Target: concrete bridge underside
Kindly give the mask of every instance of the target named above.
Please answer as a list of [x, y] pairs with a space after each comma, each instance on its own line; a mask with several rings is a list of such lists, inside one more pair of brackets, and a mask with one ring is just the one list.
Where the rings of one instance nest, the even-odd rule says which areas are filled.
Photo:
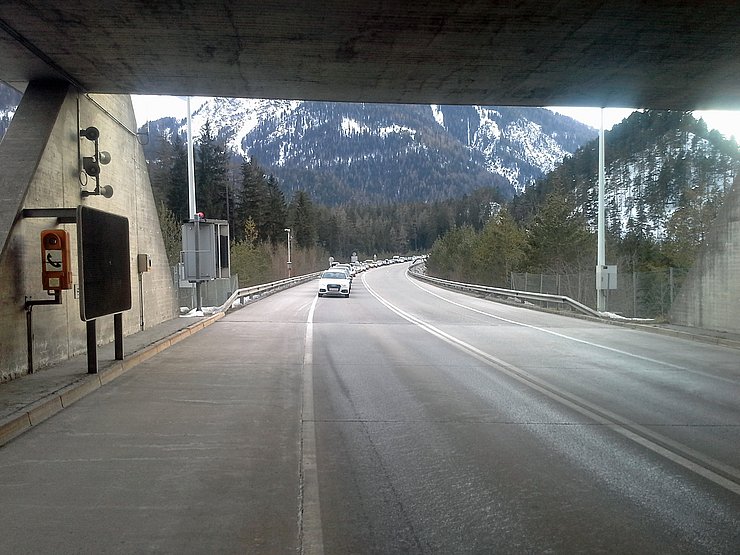
[[732, 1], [636, 2], [629, 0], [523, 0], [515, 2], [421, 0], [371, 2], [272, 0], [257, 3], [240, 1], [216, 3], [197, 0], [100, 2], [93, 0], [13, 0], [0, 3], [0, 79], [22, 89], [29, 80], [64, 79], [84, 92], [189, 95], [405, 103], [441, 103], [540, 106], [550, 105], [636, 107], [663, 109], [736, 109], [740, 104], [740, 3]]

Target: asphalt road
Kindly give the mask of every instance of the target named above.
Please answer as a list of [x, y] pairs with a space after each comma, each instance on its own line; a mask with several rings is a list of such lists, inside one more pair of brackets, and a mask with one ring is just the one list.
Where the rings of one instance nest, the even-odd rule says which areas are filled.
[[304, 285], [249, 305], [160, 354], [0, 449], [0, 510], [4, 516], [0, 552], [330, 553], [737, 553], [740, 540], [740, 353], [735, 350], [508, 306], [434, 288], [406, 277], [404, 264], [372, 270], [355, 279], [351, 298], [316, 298], [314, 284]]

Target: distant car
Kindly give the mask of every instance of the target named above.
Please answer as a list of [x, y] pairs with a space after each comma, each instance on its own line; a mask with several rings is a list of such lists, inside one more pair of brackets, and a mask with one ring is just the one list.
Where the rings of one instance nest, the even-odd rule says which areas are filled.
[[320, 276], [318, 294], [319, 297], [330, 296], [338, 296], [349, 297], [351, 290], [351, 282], [347, 273], [342, 270], [336, 270], [332, 268], [323, 272]]
[[353, 268], [350, 264], [336, 264], [336, 265], [331, 268], [331, 269], [335, 270], [342, 269], [346, 271], [350, 278], [350, 280], [354, 277], [355, 273], [354, 269]]
[[336, 271], [340, 271], [345, 272], [349, 280], [350, 285], [349, 287], [351, 292], [353, 280], [354, 278], [354, 273], [348, 266], [344, 265], [339, 265], [338, 267], [332, 268], [332, 269]]

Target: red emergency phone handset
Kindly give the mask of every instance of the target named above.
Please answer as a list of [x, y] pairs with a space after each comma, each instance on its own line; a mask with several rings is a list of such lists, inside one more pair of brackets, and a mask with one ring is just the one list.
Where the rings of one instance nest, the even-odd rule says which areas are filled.
[[69, 236], [67, 230], [57, 229], [45, 230], [41, 232], [42, 276], [43, 288], [48, 291], [53, 291], [65, 289], [70, 289], [72, 286], [72, 273], [70, 270], [70, 255]]

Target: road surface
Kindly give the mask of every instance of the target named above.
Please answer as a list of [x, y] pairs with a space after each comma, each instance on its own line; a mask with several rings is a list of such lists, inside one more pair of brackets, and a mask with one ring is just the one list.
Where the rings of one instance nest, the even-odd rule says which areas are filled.
[[435, 288], [407, 277], [401, 264], [372, 270], [355, 279], [351, 298], [317, 298], [313, 282], [251, 304], [165, 351], [0, 449], [0, 509], [4, 516], [1, 552], [330, 553], [737, 553], [740, 540], [740, 355], [736, 350], [495, 303]]

